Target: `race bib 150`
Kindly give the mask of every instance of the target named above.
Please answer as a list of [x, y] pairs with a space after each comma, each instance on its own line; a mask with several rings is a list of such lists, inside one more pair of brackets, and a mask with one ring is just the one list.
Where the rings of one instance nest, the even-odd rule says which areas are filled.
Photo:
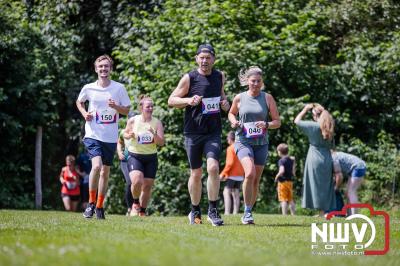
[[258, 128], [255, 124], [257, 123], [255, 122], [248, 122], [243, 124], [243, 128], [244, 132], [246, 138], [257, 138], [264, 137], [266, 132], [266, 129], [264, 128]]
[[210, 114], [219, 113], [220, 111], [220, 97], [213, 97], [209, 98], [203, 98], [202, 101], [202, 114]]
[[96, 123], [99, 124], [109, 124], [116, 123], [117, 119], [117, 115], [114, 109], [103, 109], [101, 110], [96, 110]]

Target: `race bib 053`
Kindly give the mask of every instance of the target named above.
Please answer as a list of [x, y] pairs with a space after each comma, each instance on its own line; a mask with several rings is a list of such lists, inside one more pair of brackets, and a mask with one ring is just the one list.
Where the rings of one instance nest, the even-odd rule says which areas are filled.
[[141, 144], [150, 144], [154, 142], [154, 138], [153, 134], [149, 132], [144, 132], [146, 133], [139, 134], [138, 137], [138, 143]]

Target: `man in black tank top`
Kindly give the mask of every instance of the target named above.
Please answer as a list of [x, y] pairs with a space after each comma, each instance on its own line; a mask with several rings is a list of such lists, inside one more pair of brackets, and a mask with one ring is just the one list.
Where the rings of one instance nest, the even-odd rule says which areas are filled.
[[220, 108], [227, 112], [230, 107], [229, 103], [226, 98], [223, 87], [225, 79], [223, 73], [213, 68], [215, 60], [215, 53], [213, 47], [207, 43], [199, 46], [196, 57], [197, 69], [186, 74], [182, 77], [176, 89], [173, 91], [168, 100], [168, 105], [172, 107], [181, 108], [185, 108], [184, 125], [185, 147], [189, 161], [191, 172], [188, 184], [191, 201], [191, 211], [188, 216], [191, 224], [201, 224], [201, 213], [199, 204], [201, 199], [202, 185], [201, 179], [202, 175], [202, 157], [205, 156], [207, 160], [207, 170], [208, 174], [207, 187], [209, 199], [209, 207], [207, 220], [214, 226], [218, 226], [223, 225], [223, 221], [217, 211], [217, 203], [220, 183], [219, 176], [219, 159], [221, 151], [221, 121]]

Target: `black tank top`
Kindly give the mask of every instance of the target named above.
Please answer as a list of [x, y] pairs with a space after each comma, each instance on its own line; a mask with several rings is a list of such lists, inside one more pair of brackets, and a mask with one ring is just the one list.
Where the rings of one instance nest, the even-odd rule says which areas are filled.
[[[185, 108], [184, 125], [184, 135], [198, 135], [217, 134], [221, 134], [222, 130], [221, 125], [221, 119], [220, 112], [208, 114], [203, 114], [202, 102], [198, 106], [188, 106]], [[211, 74], [206, 76], [202, 75], [196, 70], [189, 72], [190, 82], [189, 91], [187, 97], [191, 97], [195, 95], [203, 96], [203, 98], [221, 97], [222, 81], [222, 76], [221, 72], [213, 69]]]

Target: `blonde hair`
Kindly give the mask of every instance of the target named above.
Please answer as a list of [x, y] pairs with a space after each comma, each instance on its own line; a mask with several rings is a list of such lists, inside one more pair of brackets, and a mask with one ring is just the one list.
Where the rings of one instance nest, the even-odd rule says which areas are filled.
[[95, 70], [96, 68], [96, 64], [101, 61], [104, 60], [108, 60], [110, 64], [110, 68], [112, 71], [113, 67], [113, 61], [111, 57], [109, 55], [105, 54], [100, 56], [95, 60], [94, 64]]
[[243, 69], [239, 72], [238, 76], [240, 83], [241, 86], [247, 86], [248, 84], [248, 78], [253, 75], [260, 75], [262, 78], [263, 73], [261, 69], [257, 66], [252, 66], [247, 69], [248, 70]]
[[139, 110], [141, 111], [142, 108], [145, 101], [149, 101], [153, 102], [152, 98], [148, 95], [146, 94], [142, 94], [140, 95], [139, 96]]
[[75, 162], [75, 157], [72, 155], [67, 155], [65, 160], [71, 162]]
[[333, 139], [334, 131], [334, 122], [333, 118], [329, 112], [322, 106], [319, 104], [314, 104], [314, 106], [312, 110], [312, 113], [318, 117], [318, 119], [323, 137], [326, 140], [331, 140]]

